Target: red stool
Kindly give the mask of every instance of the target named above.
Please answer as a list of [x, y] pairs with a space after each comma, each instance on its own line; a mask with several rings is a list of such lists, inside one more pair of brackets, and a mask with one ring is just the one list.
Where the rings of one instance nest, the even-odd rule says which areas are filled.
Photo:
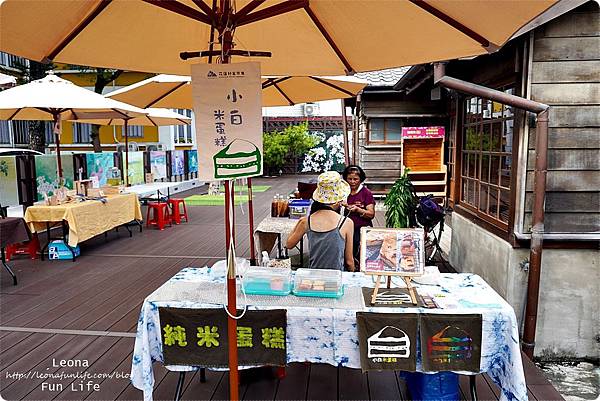
[[[161, 202], [154, 202], [148, 204], [147, 214], [146, 221], [146, 226], [155, 225], [160, 229], [158, 230], [163, 230], [166, 224], [172, 225], [171, 220], [171, 216], [169, 210], [168, 204]], [[152, 211], [152, 220], [150, 217]]]
[[[167, 201], [171, 209], [171, 213], [172, 219], [176, 224], [180, 224], [182, 218], [185, 218], [185, 221], [188, 222], [188, 218], [187, 211], [184, 199], [171, 198]], [[183, 206], [183, 210], [181, 210], [181, 206]]]
[[21, 255], [26, 254], [33, 260], [37, 259], [37, 254], [39, 251], [39, 242], [37, 234], [33, 234], [30, 241], [25, 242], [12, 244], [6, 246], [6, 261], [10, 261], [14, 255]]

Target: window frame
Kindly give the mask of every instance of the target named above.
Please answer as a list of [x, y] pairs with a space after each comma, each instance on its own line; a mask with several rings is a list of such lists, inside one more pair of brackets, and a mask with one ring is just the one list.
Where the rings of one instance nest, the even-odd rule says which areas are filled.
[[[391, 118], [378, 117], [368, 118], [367, 125], [367, 143], [380, 145], [384, 144], [395, 145], [400, 145], [402, 142], [402, 130], [401, 130], [404, 125], [403, 119], [399, 117], [397, 118], [389, 117]], [[383, 120], [383, 141], [375, 140], [371, 140], [371, 122], [374, 120]], [[388, 133], [387, 122], [392, 120], [400, 122], [399, 140], [388, 140]]]

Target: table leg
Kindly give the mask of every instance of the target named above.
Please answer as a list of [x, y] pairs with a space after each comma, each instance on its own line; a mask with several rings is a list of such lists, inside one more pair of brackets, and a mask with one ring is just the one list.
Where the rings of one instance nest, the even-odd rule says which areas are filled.
[[282, 259], [281, 258], [283, 257], [282, 252], [282, 237], [281, 233], [278, 233], [278, 241], [277, 239], [278, 247], [278, 258]]
[[174, 401], [178, 401], [180, 400], [184, 382], [185, 378], [185, 372], [180, 372], [179, 375], [179, 377], [177, 385], [175, 392], [175, 396]]
[[3, 246], [1, 249], [1, 261], [3, 266], [13, 278], [13, 285], [17, 285], [17, 278], [16, 276], [10, 267], [6, 262], [5, 249]]
[[469, 376], [470, 386], [470, 392], [472, 401], [478, 401], [478, 398], [476, 384], [476, 376], [478, 375], [471, 375]]
[[63, 219], [62, 223], [62, 227], [63, 235], [62, 239], [64, 243], [72, 254], [72, 262], [75, 262], [76, 260], [76, 256], [74, 250], [71, 246], [68, 245], [67, 240], [67, 236], [68, 230], [66, 222]]
[[200, 381], [201, 383], [205, 383], [206, 381], [206, 368], [200, 368]]
[[45, 251], [48, 249], [50, 241], [51, 241], [50, 234], [50, 226], [49, 222], [46, 222], [46, 242], [44, 246], [41, 250], [41, 261], [45, 261], [44, 260]]

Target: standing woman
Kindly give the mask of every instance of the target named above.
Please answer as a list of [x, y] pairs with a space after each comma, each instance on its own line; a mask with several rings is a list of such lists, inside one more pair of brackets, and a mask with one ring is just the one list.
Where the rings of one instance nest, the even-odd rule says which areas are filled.
[[348, 215], [354, 224], [353, 247], [353, 254], [356, 261], [360, 260], [360, 229], [363, 227], [373, 227], [372, 221], [375, 215], [375, 201], [372, 192], [362, 184], [366, 178], [366, 174], [362, 168], [356, 165], [350, 165], [345, 168], [342, 174], [345, 181], [349, 184], [351, 191], [344, 206], [349, 213]]
[[329, 171], [319, 175], [317, 187], [312, 196], [313, 200], [309, 216], [300, 219], [287, 240], [286, 246], [289, 250], [296, 245], [305, 234], [307, 234], [309, 245], [309, 267], [313, 269], [333, 269], [354, 271], [354, 260], [352, 252], [353, 236], [353, 224], [351, 219], [340, 215], [340, 208], [350, 192], [350, 187], [336, 171]]

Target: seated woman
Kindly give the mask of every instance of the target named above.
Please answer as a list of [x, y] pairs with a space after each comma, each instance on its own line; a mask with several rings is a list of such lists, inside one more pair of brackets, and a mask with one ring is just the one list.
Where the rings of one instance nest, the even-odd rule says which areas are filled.
[[366, 175], [362, 168], [356, 165], [348, 165], [342, 174], [343, 178], [349, 184], [351, 191], [344, 205], [349, 213], [348, 215], [354, 224], [353, 247], [353, 253], [356, 260], [360, 260], [360, 231], [362, 227], [373, 227], [372, 221], [375, 215], [375, 201], [373, 195], [370, 190], [363, 185]]
[[353, 229], [353, 222], [344, 216], [340, 216], [339, 212], [342, 203], [347, 197], [350, 192], [350, 187], [337, 172], [331, 171], [321, 174], [318, 178], [317, 188], [313, 194], [313, 203], [308, 217], [301, 218], [288, 238], [286, 245], [288, 249], [294, 247], [306, 233], [308, 237], [310, 255], [309, 260], [309, 267], [315, 269], [319, 268], [344, 270], [344, 264], [349, 271], [354, 271], [354, 259], [352, 253]]

